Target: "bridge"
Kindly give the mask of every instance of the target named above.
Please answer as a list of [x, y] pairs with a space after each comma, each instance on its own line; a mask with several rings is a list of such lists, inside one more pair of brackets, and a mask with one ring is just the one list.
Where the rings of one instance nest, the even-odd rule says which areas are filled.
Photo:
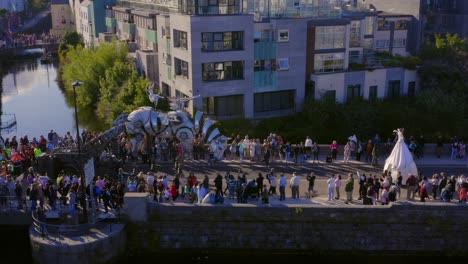
[[[44, 42], [41, 40], [36, 40], [35, 44], [29, 45], [18, 45], [11, 47], [4, 46], [0, 46], [0, 56], [5, 55], [10, 55], [15, 57], [20, 56], [29, 56], [33, 55], [42, 54], [44, 53], [46, 48], [48, 53], [56, 54], [58, 51], [59, 43], [55, 41]], [[40, 52], [28, 52], [28, 50], [37, 50], [39, 49], [43, 50]]]

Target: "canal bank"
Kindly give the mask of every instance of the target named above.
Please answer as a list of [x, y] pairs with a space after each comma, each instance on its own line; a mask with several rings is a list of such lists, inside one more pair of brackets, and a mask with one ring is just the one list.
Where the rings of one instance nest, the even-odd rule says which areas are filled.
[[464, 259], [468, 254], [465, 243], [468, 232], [468, 223], [461, 221], [468, 212], [468, 206], [451, 203], [434, 203], [430, 204], [398, 202], [383, 206], [355, 206], [339, 205], [331, 206], [296, 204], [292, 203], [282, 205], [240, 204], [232, 203], [219, 205], [174, 203], [156, 203], [138, 196], [128, 195], [125, 201], [126, 208], [123, 215], [125, 227], [120, 234], [113, 236], [102, 236], [102, 241], [95, 244], [89, 243], [89, 236], [62, 241], [58, 248], [45, 250], [45, 243], [49, 248], [51, 244], [49, 239], [43, 240], [32, 232], [31, 247], [35, 260], [42, 264], [41, 259], [51, 259], [62, 254], [73, 257], [77, 263], [100, 263], [103, 254], [115, 255], [111, 263], [142, 259], [196, 261], [203, 263], [213, 263], [224, 259], [223, 263], [236, 263], [250, 258], [275, 262], [280, 259], [298, 260], [302, 258], [309, 259], [319, 257], [337, 260], [344, 260], [350, 257], [357, 259], [364, 257], [376, 259], [383, 256], [391, 259], [437, 257]]

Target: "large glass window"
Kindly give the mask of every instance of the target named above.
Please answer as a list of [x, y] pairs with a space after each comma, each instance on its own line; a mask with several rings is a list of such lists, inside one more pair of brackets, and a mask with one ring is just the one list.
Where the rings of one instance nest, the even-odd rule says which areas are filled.
[[346, 34], [345, 26], [327, 26], [325, 27], [316, 27], [316, 32], [315, 49], [319, 50], [324, 49], [345, 48], [345, 32]]
[[315, 100], [315, 81], [306, 81], [305, 92], [305, 99], [308, 100]]
[[231, 62], [220, 62], [206, 63], [202, 64], [203, 71], [202, 76], [204, 81], [224, 80], [228, 80], [243, 79], [243, 61], [233, 61]]
[[244, 107], [244, 100], [243, 95], [230, 95], [232, 96], [210, 97], [203, 98], [203, 112], [212, 115], [221, 116], [225, 116], [242, 115]]
[[405, 48], [406, 46], [406, 39], [394, 39], [393, 42], [393, 47], [396, 48]]
[[385, 40], [376, 40], [376, 48], [388, 48], [389, 46], [389, 42], [391, 42], [387, 39], [383, 39]]
[[174, 28], [173, 33], [174, 43], [174, 47], [177, 47], [182, 48], [186, 50], [188, 49], [187, 38], [187, 32], [176, 30]]
[[352, 22], [351, 20], [350, 33], [350, 47], [357, 47], [361, 45], [361, 32], [360, 28], [361, 26], [361, 22], [358, 20], [353, 20]]
[[199, 0], [198, 3], [198, 12], [200, 15], [215, 14], [234, 14], [239, 13], [240, 7], [239, 1], [233, 0]]
[[255, 60], [254, 63], [254, 72], [261, 71], [275, 71], [276, 69], [276, 60]]
[[408, 82], [408, 94], [407, 92], [408, 97], [414, 97], [415, 95], [415, 83], [416, 85], [415, 81], [410, 81], [412, 82]]
[[374, 85], [369, 87], [369, 100], [376, 100], [378, 95], [377, 93], [378, 87], [377, 85]]
[[318, 72], [327, 72], [342, 71], [344, 68], [344, 53], [327, 53], [325, 54], [316, 54], [314, 58], [314, 70]]
[[393, 21], [389, 21], [384, 19], [380, 19], [379, 21], [378, 19], [378, 30], [380, 31], [384, 31], [393, 29], [395, 25], [395, 22]]
[[322, 94], [321, 99], [323, 100], [332, 101], [336, 101], [336, 90], [330, 90], [326, 91], [326, 92]]
[[390, 80], [388, 84], [388, 97], [393, 98], [399, 97], [400, 95], [400, 80]]
[[366, 17], [365, 20], [365, 35], [373, 35], [374, 29], [374, 27], [375, 17]]
[[244, 41], [243, 36], [243, 31], [235, 31], [233, 32], [208, 32], [202, 33], [202, 51], [217, 51], [238, 50], [242, 50]]
[[408, 21], [406, 20], [397, 20], [395, 24], [395, 29], [398, 30], [406, 30], [408, 27]]
[[361, 63], [362, 61], [360, 55], [360, 51], [358, 50], [354, 50], [356, 51], [349, 51], [349, 62], [352, 63]]
[[295, 90], [286, 90], [284, 91], [273, 92], [259, 93], [254, 94], [254, 113], [273, 111], [290, 109], [294, 109], [294, 102]]
[[183, 76], [187, 78], [189, 78], [188, 67], [188, 63], [185, 61], [181, 60], [177, 58], [174, 58], [175, 70], [175, 75], [179, 75]]
[[347, 95], [348, 99], [354, 98], [356, 97], [360, 97], [361, 95], [361, 86], [360, 84], [356, 84], [354, 85], [348, 85], [347, 91]]

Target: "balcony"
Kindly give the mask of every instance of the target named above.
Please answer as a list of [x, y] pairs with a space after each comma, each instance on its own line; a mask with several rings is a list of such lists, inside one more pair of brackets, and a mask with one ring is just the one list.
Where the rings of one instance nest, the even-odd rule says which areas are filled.
[[275, 59], [276, 57], [276, 42], [258, 42], [254, 43], [254, 59], [257, 60], [268, 60]]
[[270, 90], [275, 88], [276, 86], [276, 72], [274, 71], [256, 71], [258, 72], [254, 72], [254, 78], [255, 92], [259, 92], [270, 91]]
[[157, 31], [153, 30], [150, 30], [146, 29], [145, 32], [145, 36], [147, 40], [148, 41], [152, 43], [157, 44]]
[[116, 26], [116, 19], [114, 18], [106, 17], [105, 19], [105, 23], [106, 27], [113, 28], [117, 27]]
[[124, 21], [123, 26], [123, 31], [126, 33], [131, 34], [135, 34], [136, 25], [132, 23], [125, 23]]

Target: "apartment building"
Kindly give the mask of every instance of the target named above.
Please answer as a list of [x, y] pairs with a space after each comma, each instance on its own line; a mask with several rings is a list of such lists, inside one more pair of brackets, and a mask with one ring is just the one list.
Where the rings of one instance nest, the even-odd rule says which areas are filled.
[[[141, 73], [157, 83], [164, 96], [196, 97], [187, 104], [189, 112], [200, 110], [219, 120], [238, 117], [259, 118], [290, 114], [301, 110], [306, 99], [319, 99], [323, 96], [333, 96], [338, 102], [346, 102], [351, 96], [361, 96], [368, 99], [413, 94], [417, 89], [417, 76], [415, 72], [401, 68], [386, 68], [376, 63], [372, 53], [376, 51], [385, 51], [393, 54], [404, 55], [410, 54], [405, 36], [409, 33], [404, 23], [410, 16], [378, 12], [374, 10], [359, 10], [337, 0], [291, 0], [273, 1], [269, 0], [245, 1], [236, 0], [222, 1], [201, 0], [197, 1], [145, 0], [119, 0], [115, 6], [107, 6], [105, 22], [108, 33], [100, 33], [100, 40], [104, 41], [114, 37], [129, 43]], [[366, 65], [368, 69], [358, 71], [350, 69], [350, 63]]]
[[463, 38], [468, 38], [468, 5], [468, 1], [464, 0], [394, 0], [390, 1], [386, 0], [359, 0], [359, 5], [363, 8], [367, 8], [371, 5], [378, 10], [391, 13], [400, 13], [411, 15], [412, 19], [408, 25], [409, 35], [408, 42], [409, 48], [412, 54], [416, 53], [425, 41], [434, 41], [434, 34], [439, 34], [443, 35], [447, 33], [456, 34]]
[[59, 36], [63, 35], [66, 31], [75, 30], [75, 19], [72, 13], [68, 0], [51, 0], [51, 9], [52, 27], [49, 33], [55, 36]]

